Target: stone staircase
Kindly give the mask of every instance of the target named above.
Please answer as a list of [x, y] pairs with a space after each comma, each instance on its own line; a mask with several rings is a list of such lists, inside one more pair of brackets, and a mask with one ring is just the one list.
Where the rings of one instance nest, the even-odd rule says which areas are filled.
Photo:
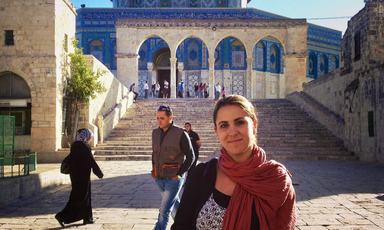
[[[212, 118], [214, 102], [208, 99], [149, 99], [147, 100], [140, 100], [132, 106], [104, 142], [93, 149], [95, 152], [94, 156], [96, 160], [151, 160], [151, 141], [152, 130], [157, 128], [156, 112], [159, 105], [168, 105], [174, 110], [174, 121], [176, 125], [183, 126], [185, 122], [190, 122], [194, 131], [198, 133], [202, 143], [199, 160], [203, 161], [219, 155], [221, 146], [214, 132]], [[269, 159], [284, 160], [358, 160], [344, 148], [343, 141], [334, 136], [320, 124], [312, 119], [286, 99], [269, 99], [267, 100], [254, 100], [253, 102], [258, 111], [258, 145], [265, 149]]]

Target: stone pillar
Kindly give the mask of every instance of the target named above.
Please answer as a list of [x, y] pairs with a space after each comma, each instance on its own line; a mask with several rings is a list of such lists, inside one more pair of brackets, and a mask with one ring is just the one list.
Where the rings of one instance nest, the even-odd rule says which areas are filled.
[[171, 73], [170, 80], [170, 98], [176, 98], [177, 94], [176, 89], [177, 85], [176, 72], [177, 71], [176, 66], [177, 58], [171, 57], [170, 60], [170, 68], [171, 66], [170, 75]]
[[215, 62], [215, 58], [214, 57], [210, 57], [208, 58], [209, 66], [209, 91], [210, 89], [209, 95], [213, 95], [212, 96], [213, 99], [215, 96], [214, 92], [215, 84], [214, 66]]
[[130, 53], [131, 54], [114, 54], [117, 58], [117, 64], [118, 68], [117, 69], [117, 77], [121, 83], [122, 82], [126, 87], [130, 87], [133, 83], [136, 83], [136, 87], [135, 90], [138, 91], [138, 61], [139, 55]]
[[306, 64], [307, 56], [305, 55], [286, 55], [282, 58], [284, 59], [285, 67], [285, 92], [284, 97], [289, 94], [296, 91], [302, 91], [302, 84], [307, 81], [306, 80]]
[[246, 96], [248, 99], [252, 99], [252, 68], [253, 58], [248, 58], [246, 59], [247, 63], [246, 78]]
[[[148, 88], [149, 86], [148, 92], [148, 96], [149, 98], [152, 93], [152, 84], [154, 80], [153, 79], [154, 76], [153, 71], [153, 64], [152, 62], [148, 62], [147, 64], [148, 74]], [[155, 98], [155, 95], [152, 95], [153, 98]]]
[[[177, 65], [178, 75], [178, 83], [180, 80], [182, 79], [184, 83], [184, 98], [188, 97], [187, 96], [188, 86], [187, 84], [188, 84], [186, 77], [185, 79], [185, 75], [184, 66], [182, 62], [178, 62]], [[177, 82], [177, 87], [178, 85], [178, 84]]]

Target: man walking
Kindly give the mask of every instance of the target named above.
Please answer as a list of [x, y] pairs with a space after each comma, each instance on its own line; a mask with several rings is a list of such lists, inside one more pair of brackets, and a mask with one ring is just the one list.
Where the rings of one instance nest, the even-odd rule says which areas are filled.
[[138, 96], [138, 93], [134, 91], [135, 89], [135, 83], [133, 83], [130, 87], [130, 92], [133, 92], [135, 96], [134, 97], [134, 102], [135, 102]]
[[195, 168], [198, 158], [199, 154], [199, 150], [201, 146], [201, 142], [197, 133], [193, 131], [190, 123], [188, 122], [186, 122], [184, 127], [188, 134], [192, 144], [195, 156], [195, 159], [193, 163], [188, 172], [188, 177], [190, 172]]
[[[173, 116], [171, 108], [168, 106], [160, 106], [157, 111], [157, 121], [159, 128], [153, 130], [152, 135], [152, 147], [153, 151], [152, 156], [152, 162], [153, 168], [151, 173], [153, 178], [154, 178], [162, 196], [162, 201], [159, 212], [158, 218], [158, 222], [156, 223], [155, 230], [166, 230], [169, 220], [169, 215], [172, 210], [172, 217], [174, 218], [180, 201], [178, 196], [184, 180], [183, 175], [191, 166], [194, 161], [194, 154], [192, 145], [188, 135], [183, 129], [173, 124]], [[184, 161], [184, 155], [186, 158]]]

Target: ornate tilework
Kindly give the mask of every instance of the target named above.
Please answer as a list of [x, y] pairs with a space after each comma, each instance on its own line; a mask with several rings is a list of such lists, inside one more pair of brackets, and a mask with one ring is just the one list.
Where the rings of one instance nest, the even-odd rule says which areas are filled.
[[320, 63], [320, 76], [322, 76], [326, 74], [327, 72], [328, 74], [328, 59], [324, 53], [322, 56], [321, 54]]
[[180, 8], [184, 8], [187, 7], [187, 0], [172, 0], [172, 7]]
[[317, 76], [317, 59], [315, 53], [311, 52], [309, 56], [308, 66], [307, 70], [308, 68], [308, 76], [311, 78], [315, 78], [316, 80]]
[[215, 84], [219, 82], [221, 85], [222, 86], [226, 87], [224, 84], [224, 78], [223, 71], [216, 71], [214, 72], [215, 78], [214, 80]]
[[279, 86], [278, 82], [279, 76], [277, 75], [271, 74], [270, 77], [269, 84], [270, 82], [269, 89], [270, 96], [273, 96], [274, 98], [278, 98], [278, 84]]
[[[187, 72], [186, 75], [186, 79], [187, 93], [189, 90], [190, 96], [190, 97], [194, 97], [195, 96], [194, 91], [194, 86], [196, 82], [199, 84], [200, 84], [201, 80], [201, 73], [199, 72]], [[187, 95], [186, 92], [185, 95]]]
[[245, 73], [237, 72], [232, 74], [232, 93], [238, 95], [245, 96], [245, 88], [246, 90], [245, 81]]
[[170, 7], [170, 0], [160, 0], [160, 7]]
[[214, 0], [201, 0], [201, 7], [206, 8], [212, 8], [216, 7], [216, 1]]
[[147, 81], [151, 82], [149, 78], [149, 72], [147, 71], [139, 71], [138, 76], [138, 81], [139, 79], [138, 86], [138, 94], [139, 94], [138, 96], [142, 98], [143, 96], [144, 98], [145, 93], [144, 88], [143, 90], [145, 82]]
[[245, 68], [245, 51], [232, 51], [232, 63], [231, 61], [232, 66], [231, 67], [236, 69]]
[[90, 44], [89, 46], [90, 54], [91, 54], [97, 58], [100, 62], [104, 63], [104, 47], [103, 42], [98, 39], [94, 39]]

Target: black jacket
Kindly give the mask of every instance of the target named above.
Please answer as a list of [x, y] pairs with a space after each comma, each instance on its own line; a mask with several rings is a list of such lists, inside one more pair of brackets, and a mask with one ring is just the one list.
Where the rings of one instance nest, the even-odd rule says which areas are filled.
[[[215, 189], [215, 185], [217, 173], [217, 157], [207, 162], [199, 164], [191, 173], [191, 176], [188, 177], [178, 210], [173, 224], [171, 230], [196, 230], [196, 222], [199, 212]], [[259, 220], [256, 213], [255, 207], [253, 207], [252, 211], [251, 230], [259, 230]]]

